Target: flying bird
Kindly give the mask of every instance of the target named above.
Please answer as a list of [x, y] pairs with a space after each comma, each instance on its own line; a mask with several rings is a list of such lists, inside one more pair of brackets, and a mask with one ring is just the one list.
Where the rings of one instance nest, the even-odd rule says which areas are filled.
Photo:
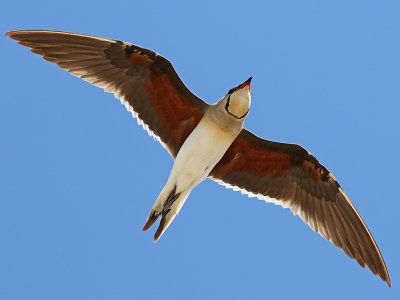
[[341, 249], [363, 267], [368, 266], [374, 274], [378, 274], [391, 287], [391, 283], [385, 263], [378, 247], [369, 230], [354, 206], [331, 173], [312, 155], [299, 145], [274, 142], [260, 138], [242, 127], [249, 111], [251, 100], [251, 78], [233, 88], [220, 100], [213, 104], [208, 104], [193, 94], [183, 83], [168, 60], [153, 51], [125, 42], [86, 35], [54, 31], [36, 30], [23, 30], [5, 33], [11, 38], [28, 47], [35, 53], [82, 79], [102, 88], [107, 92], [114, 93], [144, 128], [166, 148], [174, 160], [174, 164], [166, 184], [160, 193], [142, 230], [147, 231], [160, 216], [161, 219], [153, 240], [158, 240], [179, 212], [193, 188], [208, 177], [224, 185], [254, 197], [289, 208], [315, 231]]

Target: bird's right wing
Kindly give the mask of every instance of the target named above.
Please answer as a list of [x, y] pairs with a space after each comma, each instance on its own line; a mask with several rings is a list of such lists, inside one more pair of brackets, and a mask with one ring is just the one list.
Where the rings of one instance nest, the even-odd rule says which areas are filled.
[[391, 283], [385, 263], [378, 247], [370, 232], [359, 214], [332, 174], [307, 151], [298, 145], [278, 143], [259, 138], [246, 130], [242, 131], [210, 174], [211, 178], [222, 184], [235, 190], [240, 190], [244, 193], [291, 209], [294, 215], [299, 214], [303, 221], [309, 225], [312, 229], [341, 249], [349, 256], [354, 259], [363, 267], [368, 266], [374, 274], [378, 274], [390, 287]]
[[169, 61], [155, 52], [125, 42], [79, 34], [53, 31], [35, 30], [24, 30], [5, 33], [10, 37], [18, 41], [22, 45], [32, 48], [31, 51], [56, 64], [76, 76], [114, 94], [138, 120], [141, 125], [152, 135], [156, 137], [169, 152], [175, 158], [181, 146], [191, 132], [197, 125], [202, 117], [207, 104], [190, 92], [180, 79]]

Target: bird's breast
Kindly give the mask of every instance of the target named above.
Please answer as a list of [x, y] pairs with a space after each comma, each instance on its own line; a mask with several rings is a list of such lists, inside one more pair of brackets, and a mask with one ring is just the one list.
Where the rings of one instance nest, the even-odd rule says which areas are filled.
[[171, 176], [182, 181], [189, 182], [188, 185], [196, 185], [206, 178], [209, 173], [222, 157], [237, 136], [231, 131], [221, 127], [217, 124], [206, 117], [204, 117], [186, 140], [179, 151], [175, 161]]

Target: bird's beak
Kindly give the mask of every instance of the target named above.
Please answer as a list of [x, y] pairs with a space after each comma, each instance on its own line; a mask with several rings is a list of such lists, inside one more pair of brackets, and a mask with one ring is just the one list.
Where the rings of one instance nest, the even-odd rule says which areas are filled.
[[240, 85], [239, 89], [246, 87], [244, 86], [249, 86], [249, 90], [251, 91], [251, 86], [250, 86], [252, 78], [251, 76], [250, 78]]

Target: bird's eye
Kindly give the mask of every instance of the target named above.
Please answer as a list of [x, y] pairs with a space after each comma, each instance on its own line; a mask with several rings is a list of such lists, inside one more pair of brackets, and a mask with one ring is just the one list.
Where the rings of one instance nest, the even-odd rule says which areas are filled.
[[235, 90], [235, 88], [233, 88], [229, 90], [228, 94], [232, 94]]

